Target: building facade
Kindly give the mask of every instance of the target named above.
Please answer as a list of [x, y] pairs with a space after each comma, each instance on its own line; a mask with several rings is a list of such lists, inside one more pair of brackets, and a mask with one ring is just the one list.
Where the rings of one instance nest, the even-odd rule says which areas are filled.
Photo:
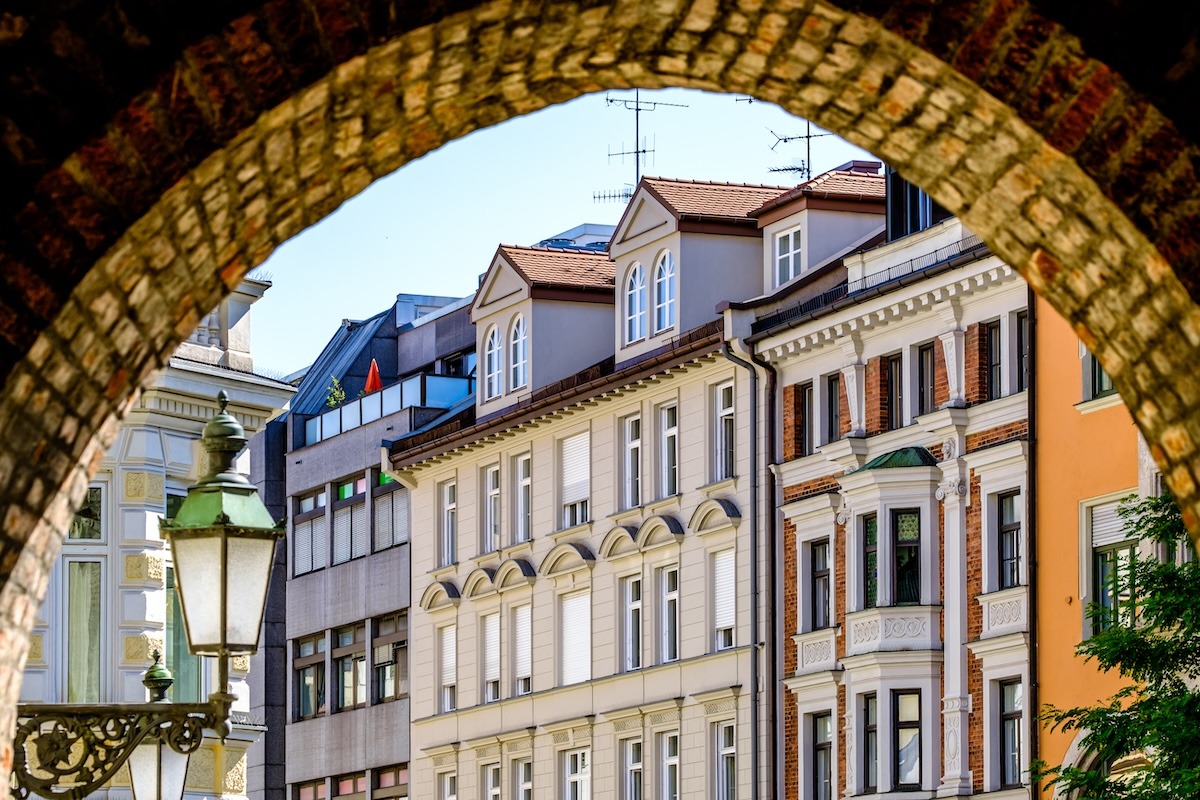
[[[171, 553], [159, 536], [159, 519], [172, 516], [204, 470], [200, 440], [205, 425], [218, 410], [217, 393], [223, 390], [229, 395], [228, 408], [250, 436], [287, 405], [294, 387], [253, 373], [250, 334], [250, 309], [271, 284], [246, 278], [235, 293], [204, 319], [129, 413], [89, 487], [85, 503], [70, 526], [35, 624], [21, 695], [23, 703], [89, 703], [146, 702], [143, 675], [157, 651], [175, 678], [168, 697], [177, 702], [202, 702], [218, 688], [215, 660], [190, 655], [174, 580]], [[224, 748], [223, 761], [216, 758], [210, 741], [191, 757], [185, 789], [188, 796], [246, 796], [247, 750], [263, 731], [260, 725], [248, 723], [251, 702], [248, 687], [249, 658], [234, 657], [231, 664], [231, 689], [236, 696], [232, 733]], [[122, 769], [105, 793], [116, 798], [130, 796], [128, 773]], [[250, 473], [249, 454], [243, 451], [238, 469]]]

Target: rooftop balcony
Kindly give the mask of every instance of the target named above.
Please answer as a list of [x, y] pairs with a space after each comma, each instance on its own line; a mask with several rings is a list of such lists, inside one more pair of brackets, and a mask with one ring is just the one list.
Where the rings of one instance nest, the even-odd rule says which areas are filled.
[[474, 390], [474, 378], [424, 374], [411, 376], [375, 392], [347, 402], [336, 408], [305, 419], [303, 446], [312, 445], [409, 408], [447, 409], [470, 396]]

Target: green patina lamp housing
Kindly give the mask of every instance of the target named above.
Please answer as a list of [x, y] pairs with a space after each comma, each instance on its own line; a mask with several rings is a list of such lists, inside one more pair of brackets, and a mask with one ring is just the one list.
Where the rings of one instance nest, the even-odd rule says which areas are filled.
[[187, 496], [173, 520], [162, 520], [160, 531], [170, 544], [190, 649], [195, 654], [218, 656], [256, 653], [277, 542], [284, 536], [283, 523], [276, 523], [260, 499], [256, 488], [234, 468], [234, 461], [247, 442], [243, 427], [227, 410], [228, 396], [223, 390], [218, 395], [220, 410], [205, 426], [202, 444], [209, 457], [206, 475], [188, 489]]

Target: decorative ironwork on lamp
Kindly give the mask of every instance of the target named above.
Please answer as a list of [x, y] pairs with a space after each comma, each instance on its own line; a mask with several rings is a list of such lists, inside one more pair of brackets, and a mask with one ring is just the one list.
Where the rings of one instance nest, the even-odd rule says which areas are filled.
[[[23, 704], [19, 706], [11, 785], [12, 796], [23, 800], [33, 794], [52, 800], [79, 800], [105, 785], [125, 763], [129, 763], [136, 800], [177, 800], [181, 796], [188, 755], [202, 744], [204, 730], [210, 730], [223, 740], [229, 735], [231, 707], [236, 698], [228, 689], [229, 656], [256, 653], [275, 549], [284, 527], [273, 520], [250, 482], [234, 469], [233, 462], [247, 442], [243, 428], [227, 410], [228, 396], [223, 390], [218, 395], [220, 410], [205, 426], [202, 443], [209, 456], [207, 474], [191, 488], [174, 519], [161, 521], [161, 534], [170, 543], [189, 647], [192, 654], [216, 656], [218, 665], [218, 688], [205, 703], [175, 704], [162, 700], [172, 681], [169, 671], [158, 664], [158, 653], [144, 680], [154, 702], [111, 704]], [[182, 766], [171, 755], [183, 756]]]

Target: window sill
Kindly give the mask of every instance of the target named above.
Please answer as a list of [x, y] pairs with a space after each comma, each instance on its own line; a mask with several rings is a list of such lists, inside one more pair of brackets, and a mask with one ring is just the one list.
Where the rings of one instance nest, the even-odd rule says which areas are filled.
[[505, 560], [531, 554], [533, 549], [532, 540], [526, 540], [514, 543], [498, 551], [499, 555]]
[[1075, 410], [1081, 414], [1086, 414], [1124, 404], [1119, 393], [1113, 392], [1113, 393], [1087, 400], [1082, 401], [1074, 405]]
[[589, 520], [577, 525], [555, 531], [548, 535], [552, 541], [558, 542], [582, 534], [590, 534], [592, 531], [593, 521]]
[[643, 509], [646, 516], [653, 516], [659, 514], [664, 510], [671, 508], [677, 511], [681, 508], [681, 495], [677, 494], [661, 498], [651, 502], [644, 504]]
[[730, 477], [721, 479], [697, 488], [705, 497], [711, 497], [717, 493], [729, 490], [736, 490], [738, 477], [736, 475]]
[[623, 509], [611, 514], [606, 517], [615, 525], [621, 525], [629, 520], [638, 518], [642, 516], [645, 508], [641, 506], [635, 506], [629, 508]]
[[447, 565], [435, 568], [427, 573], [435, 580], [439, 581], [453, 576], [457, 573], [458, 563], [452, 563]]
[[479, 554], [470, 561], [477, 567], [485, 567], [490, 565], [497, 564], [503, 559], [503, 553], [502, 549], [498, 549]]

